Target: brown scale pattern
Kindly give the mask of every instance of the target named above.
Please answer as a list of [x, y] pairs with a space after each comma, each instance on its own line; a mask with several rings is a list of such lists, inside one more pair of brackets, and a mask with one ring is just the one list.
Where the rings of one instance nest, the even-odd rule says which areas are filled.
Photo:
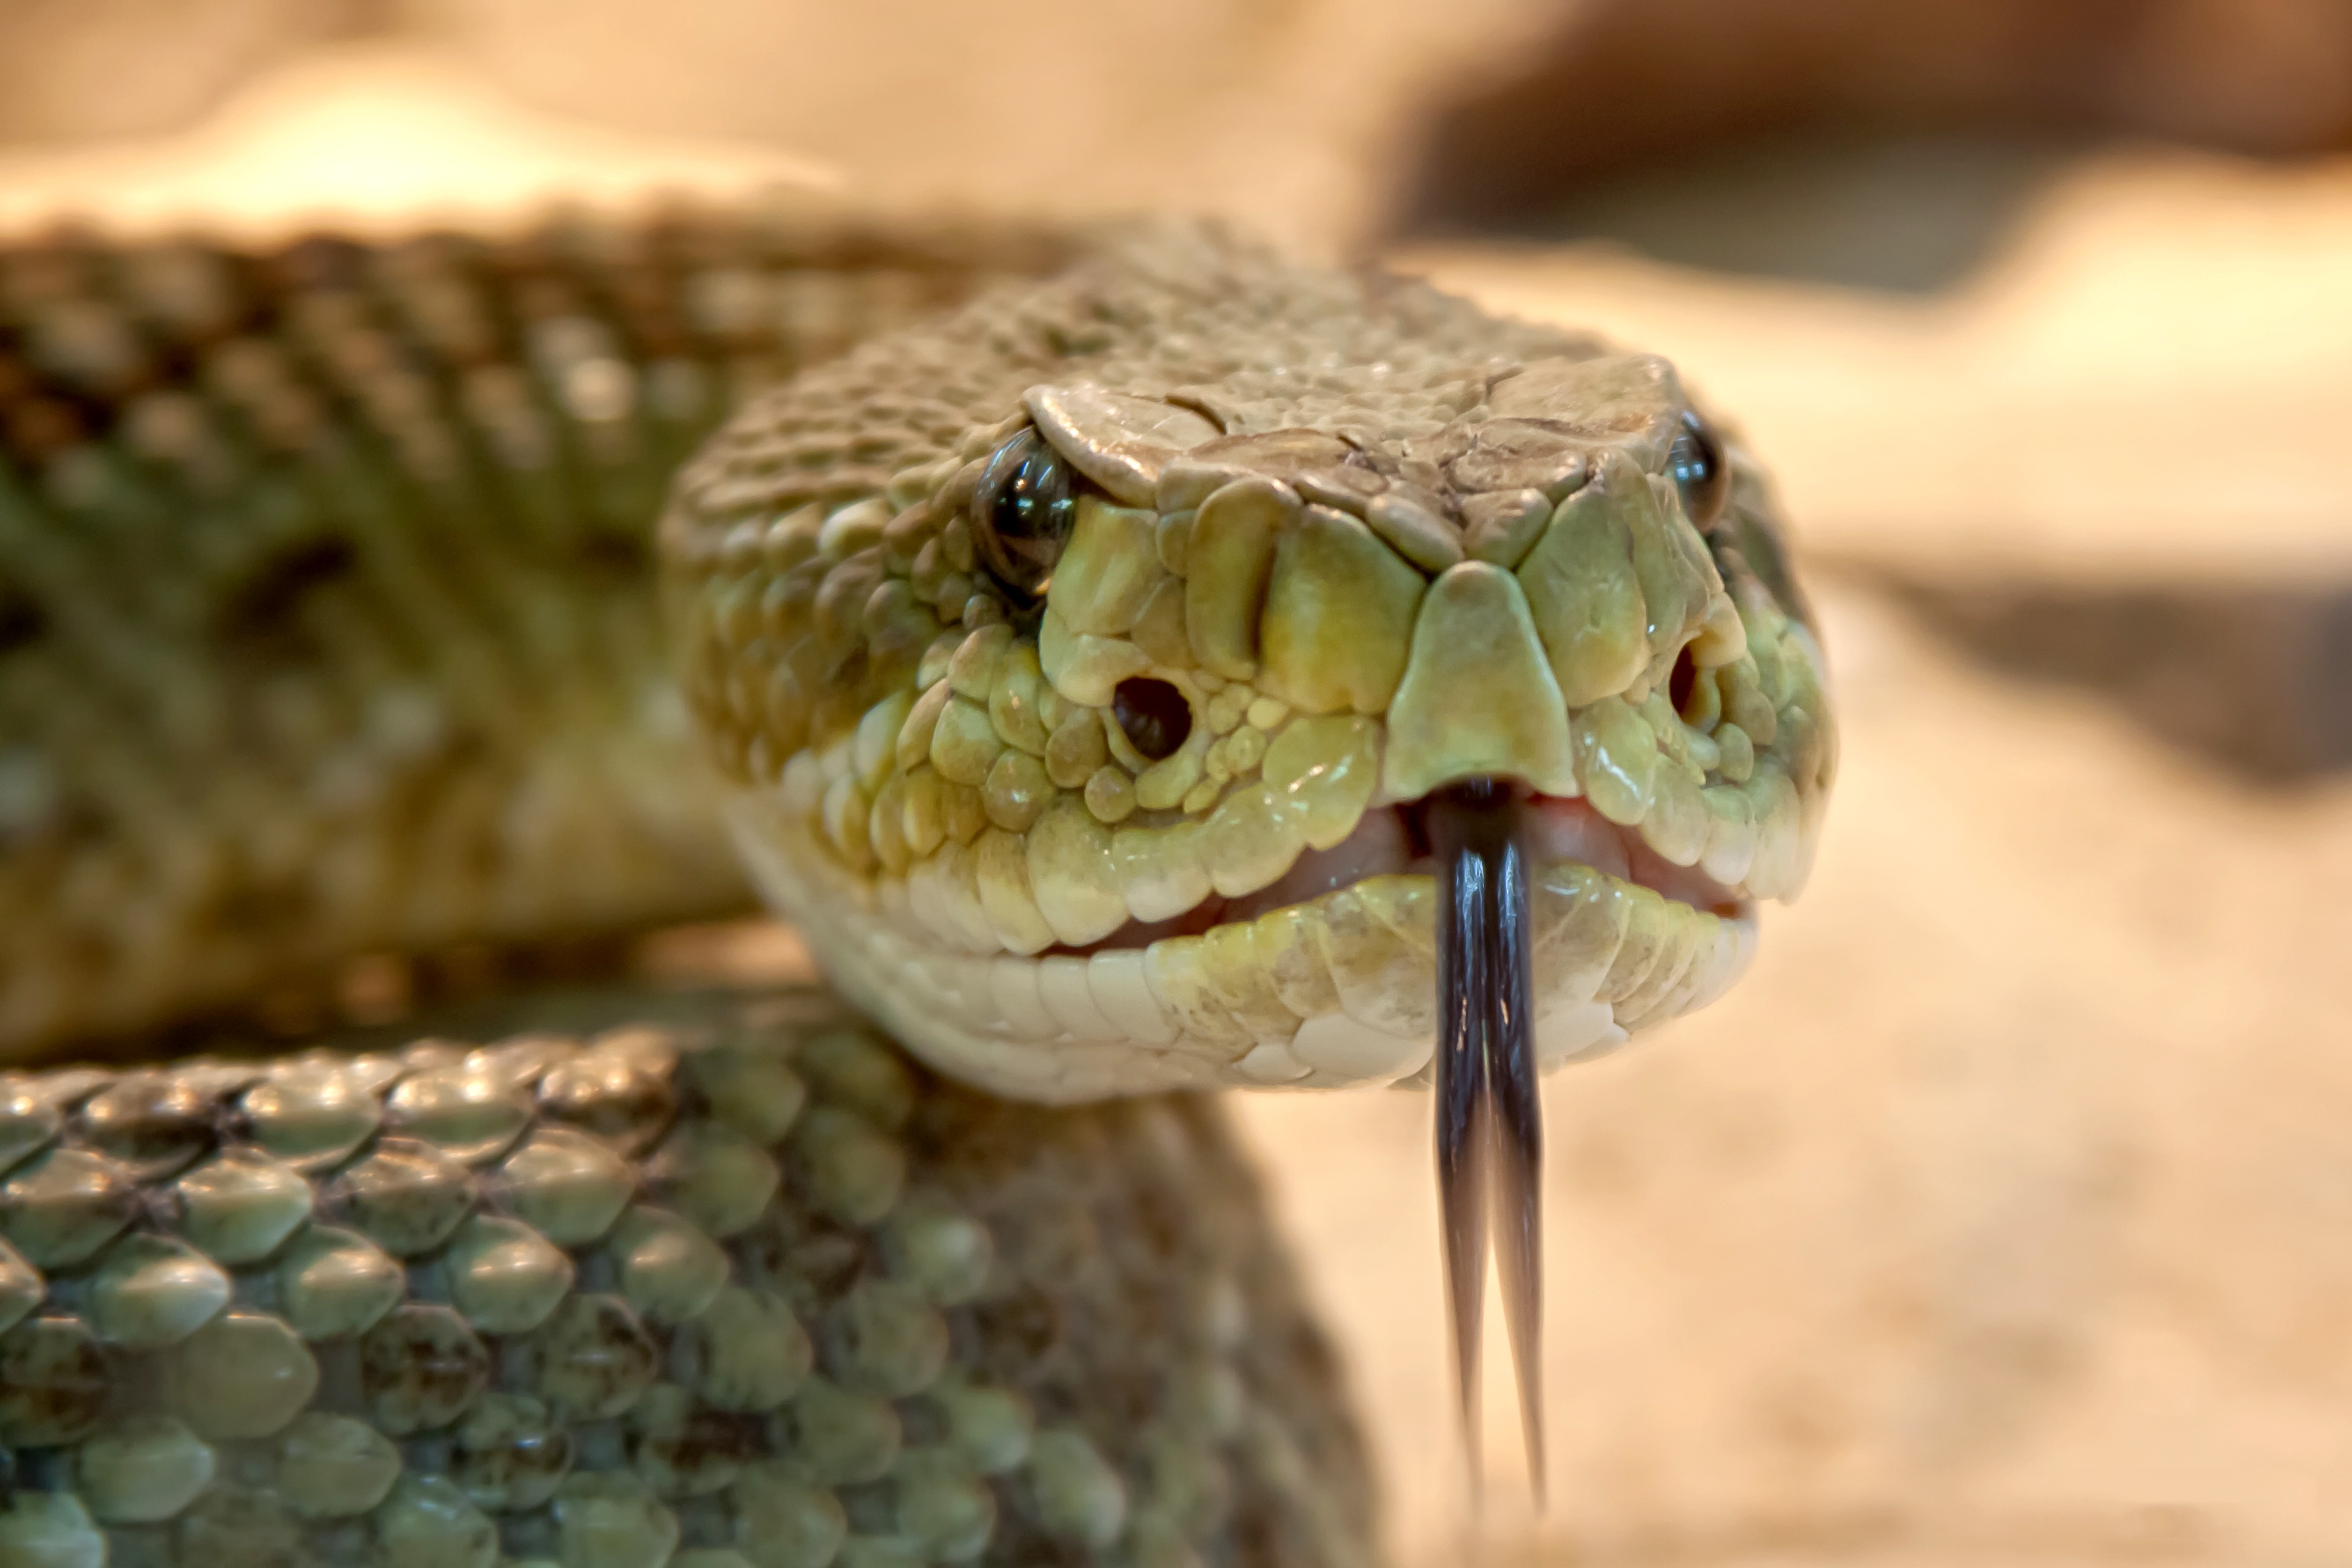
[[316, 971], [353, 952], [606, 932], [741, 904], [747, 895], [693, 779], [662, 659], [648, 535], [671, 474], [716, 423], [761, 386], [1000, 279], [1057, 267], [1070, 241], [1019, 226], [866, 222], [782, 207], [561, 220], [508, 237], [443, 233], [378, 247], [324, 235], [267, 250], [189, 240], [124, 245], [79, 233], [0, 247], [0, 1060], [68, 1037], [130, 1030]]
[[866, 1568], [929, 1563], [1302, 1565], [1370, 1562], [1369, 1481], [1329, 1350], [1307, 1319], [1252, 1177], [1207, 1101], [1159, 1099], [1075, 1112], [1009, 1106], [930, 1079], [820, 993], [614, 1001], [569, 1032], [415, 1040], [395, 1048], [0, 1079], [0, 1561], [191, 1568], [359, 1563], [486, 1568], [502, 1557], [589, 1568]]
[[920, 331], [867, 344], [768, 394], [716, 435], [685, 472], [669, 527], [671, 549], [684, 560], [715, 555], [736, 523], [814, 503], [829, 508], [880, 492], [895, 471], [949, 455], [966, 434], [1016, 414], [1021, 392], [1036, 383], [1084, 379], [1141, 395], [1163, 395], [1212, 409], [1228, 434], [1304, 427], [1343, 432], [1395, 451], [1483, 399], [1490, 374], [1529, 357], [1601, 353], [1595, 339], [1488, 315], [1468, 302], [1390, 274], [1305, 268], [1213, 228], [1151, 226], [1131, 232], [1046, 285], [991, 293]]

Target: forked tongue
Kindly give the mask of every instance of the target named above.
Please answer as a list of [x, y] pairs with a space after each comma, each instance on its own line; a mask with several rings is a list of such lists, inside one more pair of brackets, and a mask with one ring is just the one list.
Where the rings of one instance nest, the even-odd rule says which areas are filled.
[[1431, 798], [1426, 821], [1441, 882], [1437, 930], [1439, 1039], [1434, 1070], [1440, 1197], [1458, 1386], [1475, 1488], [1479, 1472], [1478, 1400], [1483, 1302], [1489, 1243], [1496, 1260], [1512, 1350], [1531, 1486], [1541, 1505], [1545, 1473], [1541, 1395], [1541, 1120], [1532, 1030], [1528, 879], [1514, 792], [1504, 781], [1479, 777], [1449, 786]]

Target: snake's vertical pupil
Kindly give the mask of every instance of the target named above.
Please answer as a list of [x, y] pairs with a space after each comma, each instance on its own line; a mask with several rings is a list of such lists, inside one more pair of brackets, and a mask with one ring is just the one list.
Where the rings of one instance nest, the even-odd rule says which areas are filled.
[[1718, 436], [1696, 412], [1685, 409], [1682, 416], [1682, 426], [1671, 447], [1667, 465], [1668, 474], [1678, 489], [1685, 512], [1693, 525], [1704, 533], [1720, 520], [1729, 493], [1729, 475]]
[[992, 457], [973, 494], [972, 508], [977, 550], [991, 575], [1024, 605], [1041, 597], [1075, 525], [1076, 508], [1068, 469], [1058, 453], [1033, 430], [1025, 430], [1007, 442]]
[[1179, 689], [1164, 679], [1137, 676], [1119, 682], [1113, 691], [1113, 714], [1129, 742], [1146, 761], [1158, 762], [1174, 753], [1190, 735], [1192, 722], [1190, 703]]

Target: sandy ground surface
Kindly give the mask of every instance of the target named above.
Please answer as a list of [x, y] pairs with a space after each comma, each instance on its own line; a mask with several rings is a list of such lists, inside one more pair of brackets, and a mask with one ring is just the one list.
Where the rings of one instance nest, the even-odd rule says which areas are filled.
[[[1813, 888], [1796, 910], [1770, 911], [1758, 972], [1715, 1012], [1549, 1085], [1551, 1511], [1537, 1521], [1517, 1476], [1515, 1411], [1498, 1376], [1487, 1397], [1488, 1509], [1471, 1530], [1444, 1361], [1426, 1101], [1405, 1093], [1238, 1101], [1355, 1375], [1381, 1450], [1399, 1561], [1615, 1563], [2321, 1563], [2352, 1548], [2352, 942], [2339, 889], [2352, 878], [2352, 783], [2263, 796], [2200, 772], [2087, 700], [2027, 691], [1969, 670], [1873, 598], [1831, 583], [1822, 601], [1845, 717], [1846, 771]], [[2141, 158], [2093, 166], [2053, 189], [1994, 267], [1959, 292], [1920, 301], [1703, 277], [1592, 252], [1453, 249], [1405, 258], [1509, 309], [1580, 319], [1676, 355], [1773, 457], [1818, 555], [1860, 561], [1890, 551], [1964, 569], [1990, 559], [2059, 574], [2336, 573], [2352, 569], [2352, 170], [2263, 175], [2223, 164]], [[259, 188], [222, 175], [220, 145], [196, 160], [64, 166], [23, 155], [0, 165], [0, 218], [34, 210], [28, 193], [137, 195], [151, 216]], [[496, 200], [618, 159], [478, 101], [438, 109], [446, 143], [484, 178], [501, 136], [518, 151]], [[777, 172], [669, 143], [637, 171]]]

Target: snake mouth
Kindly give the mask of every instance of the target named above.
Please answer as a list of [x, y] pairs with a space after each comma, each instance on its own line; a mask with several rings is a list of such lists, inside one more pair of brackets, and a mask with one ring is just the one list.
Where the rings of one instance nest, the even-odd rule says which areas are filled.
[[[1489, 1256], [1497, 1263], [1532, 1478], [1542, 1492], [1539, 1072], [1612, 1047], [1643, 1026], [1700, 1008], [1737, 980], [1755, 951], [1755, 911], [1748, 890], [1674, 861], [1588, 802], [1484, 774], [1456, 779], [1408, 801], [1371, 798], [1321, 847], [1297, 847], [1254, 889], [1197, 895], [1172, 916], [1119, 921], [1091, 942], [1045, 942], [1012, 952], [979, 921], [1003, 894], [984, 857], [1036, 848], [1002, 832], [968, 854], [946, 848], [907, 878], [856, 877], [812, 832], [815, 789], [733, 796], [739, 840], [778, 905], [802, 916], [810, 942], [844, 989], [945, 1071], [1029, 1099], [1070, 1100], [1174, 1087], [1430, 1083], [1436, 1110], [1436, 1155], [1464, 1430], [1475, 1446], [1480, 1315]], [[1160, 854], [1152, 888], [1167, 889], [1195, 854]]]
[[[833, 850], [821, 803], [839, 796], [794, 773], [800, 787], [732, 794], [729, 809], [739, 844], [773, 904], [798, 919], [828, 973], [937, 1066], [1001, 1091], [1061, 1101], [1191, 1085], [1341, 1087], [1432, 1079], [1441, 1026], [1436, 969], [1446, 862], [1434, 802], [1451, 790], [1369, 800], [1244, 886], [1216, 893], [1208, 867], [1218, 822], [1121, 827], [1118, 838], [1064, 812], [1021, 837], [992, 829], [966, 846], [951, 838], [900, 876], [859, 873]], [[1533, 948], [1534, 1036], [1541, 1069], [1609, 1052], [1648, 1026], [1705, 1006], [1743, 973], [1757, 947], [1753, 891], [1673, 864], [1584, 800], [1496, 785], [1528, 873]], [[1055, 915], [1110, 910], [1124, 891], [1120, 918], [1019, 945], [1005, 940], [1008, 895], [1040, 896]], [[1011, 906], [1034, 928], [1036, 905]], [[1131, 842], [1143, 852], [1123, 867], [1119, 853]], [[1263, 806], [1263, 788], [1235, 798]], [[1023, 856], [1048, 874], [1027, 877]]]
[[1126, 927], [1076, 956], [1139, 946], [1248, 921], [1383, 875], [1428, 876], [1435, 886], [1437, 1041], [1432, 1061], [1435, 1151], [1448, 1300], [1463, 1433], [1475, 1448], [1483, 1310], [1489, 1258], [1498, 1272], [1531, 1482], [1540, 1499], [1546, 1469], [1542, 1397], [1541, 1181], [1544, 1139], [1534, 1026], [1534, 963], [1528, 883], [1528, 862], [1582, 866], [1723, 920], [1739, 919], [1746, 900], [1703, 871], [1666, 861], [1635, 832], [1611, 822], [1582, 799], [1553, 796], [1484, 776], [1456, 783], [1416, 801], [1369, 810], [1345, 839], [1325, 850], [1306, 852], [1277, 881], [1242, 898], [1212, 897], [1178, 920]]
[[[1326, 849], [1306, 849], [1279, 879], [1248, 894], [1232, 897], [1212, 894], [1178, 916], [1150, 921], [1131, 920], [1097, 942], [1081, 945], [1055, 944], [1047, 952], [1084, 957], [1100, 952], [1145, 949], [1164, 939], [1204, 934], [1221, 926], [1244, 922], [1385, 875], [1438, 879], [1443, 869], [1432, 822], [1440, 795], [1369, 808], [1344, 839]], [[1638, 830], [1612, 822], [1581, 798], [1546, 795], [1520, 786], [1494, 784], [1499, 799], [1512, 807], [1526, 856], [1534, 867], [1584, 867], [1694, 910], [1726, 920], [1746, 919], [1753, 908], [1749, 898], [1695, 868], [1675, 865], [1648, 845]]]
[[1747, 900], [1704, 871], [1666, 861], [1634, 831], [1611, 822], [1582, 799], [1552, 796], [1494, 778], [1470, 778], [1418, 800], [1370, 809], [1339, 844], [1304, 853], [1282, 878], [1245, 897], [1212, 897], [1175, 920], [1129, 923], [1098, 943], [1051, 950], [1074, 957], [1140, 948], [1253, 921], [1381, 876], [1427, 877], [1433, 881], [1437, 1037], [1431, 1064], [1437, 1172], [1457, 1390], [1465, 1437], [1475, 1445], [1483, 1307], [1490, 1257], [1499, 1274], [1531, 1482], [1541, 1495], [1545, 1470], [1541, 1391], [1542, 1121], [1534, 1025], [1535, 977], [1528, 885], [1528, 864], [1584, 867], [1725, 921], [1742, 918]]

